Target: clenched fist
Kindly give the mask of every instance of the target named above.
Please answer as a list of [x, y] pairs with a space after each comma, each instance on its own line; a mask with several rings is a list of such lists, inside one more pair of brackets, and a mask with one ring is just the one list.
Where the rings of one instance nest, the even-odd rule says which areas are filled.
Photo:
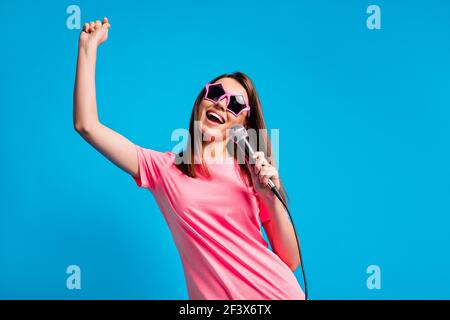
[[273, 194], [271, 190], [267, 186], [269, 182], [269, 179], [271, 179], [275, 186], [279, 191], [281, 183], [280, 185], [279, 175], [277, 169], [272, 165], [269, 162], [265, 157], [264, 152], [258, 151], [253, 154], [253, 158], [255, 161], [254, 167], [249, 169], [250, 171], [254, 187], [256, 192], [264, 198], [270, 198], [275, 199]]
[[97, 47], [108, 39], [108, 32], [110, 25], [107, 18], [105, 17], [102, 22], [98, 20], [94, 22], [86, 23], [84, 24], [83, 29], [80, 35], [79, 40], [79, 48], [86, 48], [90, 46], [93, 46]]

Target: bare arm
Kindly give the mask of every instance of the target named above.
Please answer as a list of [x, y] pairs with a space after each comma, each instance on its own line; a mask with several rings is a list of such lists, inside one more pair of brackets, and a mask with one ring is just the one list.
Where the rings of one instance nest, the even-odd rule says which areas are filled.
[[138, 160], [135, 148], [133, 143], [123, 136], [100, 123], [98, 117], [96, 100], [95, 71], [97, 51], [98, 46], [106, 40], [108, 35], [108, 30], [110, 26], [106, 17], [102, 23], [99, 21], [84, 25], [83, 31], [80, 35], [74, 94], [74, 100], [73, 119], [75, 130], [90, 144], [116, 165], [131, 175], [136, 176], [139, 174]]
[[265, 202], [271, 204], [269, 208], [268, 208], [271, 213], [271, 219], [262, 224], [263, 226], [273, 250], [290, 268], [294, 272], [300, 264], [300, 257], [298, 253], [298, 249], [294, 231], [292, 224], [281, 202], [273, 195], [273, 198]]

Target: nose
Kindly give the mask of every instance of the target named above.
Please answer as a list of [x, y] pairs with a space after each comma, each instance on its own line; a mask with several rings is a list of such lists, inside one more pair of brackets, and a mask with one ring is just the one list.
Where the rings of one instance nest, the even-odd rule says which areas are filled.
[[214, 106], [219, 109], [225, 112], [226, 110], [227, 98], [225, 97], [220, 100], [221, 101], [216, 102]]

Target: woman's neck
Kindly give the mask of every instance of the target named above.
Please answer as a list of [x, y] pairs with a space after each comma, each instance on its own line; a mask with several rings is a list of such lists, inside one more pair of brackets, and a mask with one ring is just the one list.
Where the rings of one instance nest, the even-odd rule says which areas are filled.
[[203, 142], [202, 148], [203, 156], [204, 159], [209, 159], [215, 161], [227, 160], [229, 158], [229, 154], [227, 149], [227, 145], [226, 141], [209, 141], [207, 142]]

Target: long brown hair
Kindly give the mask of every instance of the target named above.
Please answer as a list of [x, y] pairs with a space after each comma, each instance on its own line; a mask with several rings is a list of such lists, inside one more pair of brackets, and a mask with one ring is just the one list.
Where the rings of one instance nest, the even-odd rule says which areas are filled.
[[[256, 147], [258, 151], [263, 151], [267, 159], [272, 159], [272, 148], [269, 136], [267, 134], [267, 130], [263, 116], [262, 108], [258, 93], [251, 79], [245, 74], [241, 72], [236, 72], [232, 73], [225, 73], [213, 79], [208, 83], [213, 83], [223, 78], [232, 78], [241, 84], [245, 89], [249, 99], [248, 103], [252, 109], [246, 125], [247, 129], [254, 129], [258, 134], [256, 136], [257, 142]], [[178, 155], [177, 166], [181, 172], [192, 178], [196, 178], [198, 174], [198, 168], [209, 177], [209, 172], [206, 163], [204, 162], [202, 154], [197, 154], [201, 149], [198, 144], [203, 142], [194, 140], [195, 122], [200, 120], [201, 112], [199, 107], [206, 93], [205, 87], [203, 88], [196, 98], [190, 119], [188, 144], [183, 152]], [[252, 181], [249, 170], [247, 165], [240, 163], [240, 172], [242, 177], [246, 177], [245, 181], [251, 185]], [[280, 193], [286, 204], [286, 194], [280, 178]], [[202, 160], [200, 166], [193, 161], [194, 156], [200, 156]], [[233, 156], [236, 158], [236, 151]], [[184, 160], [180, 160], [181, 156]]]

